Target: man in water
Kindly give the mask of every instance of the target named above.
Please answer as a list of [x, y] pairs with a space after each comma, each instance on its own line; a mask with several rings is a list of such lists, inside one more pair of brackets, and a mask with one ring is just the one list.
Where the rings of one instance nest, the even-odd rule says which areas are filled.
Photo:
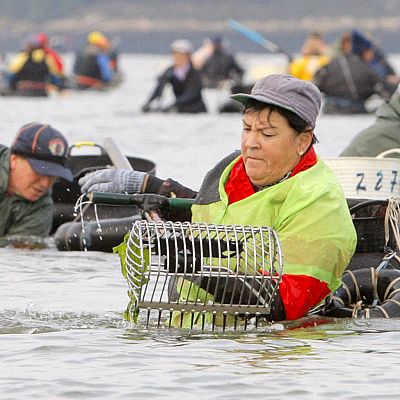
[[206, 59], [204, 64], [201, 69], [204, 86], [211, 88], [216, 88], [222, 85], [228, 81], [238, 84], [240, 83], [245, 70], [238, 64], [234, 56], [230, 53], [228, 51], [223, 44], [223, 40], [221, 36], [216, 36], [211, 40], [212, 50], [211, 55]]
[[48, 125], [37, 123], [31, 123], [21, 127], [10, 149], [0, 144], [0, 237], [13, 235], [46, 237], [49, 233], [52, 225], [53, 203], [51, 196], [51, 189], [57, 178], [63, 178], [72, 182], [73, 178], [72, 172], [65, 165], [67, 157], [68, 143], [62, 134]]
[[159, 78], [156, 86], [149, 98], [142, 107], [142, 112], [156, 111], [158, 109], [154, 106], [154, 102], [161, 100], [164, 90], [167, 85], [171, 87], [175, 97], [173, 103], [161, 108], [161, 112], [196, 113], [207, 112], [202, 96], [202, 86], [201, 75], [193, 66], [191, 60], [191, 55], [193, 50], [192, 45], [188, 40], [184, 39], [175, 40], [171, 45], [171, 51], [173, 59], [173, 64], [166, 69]]

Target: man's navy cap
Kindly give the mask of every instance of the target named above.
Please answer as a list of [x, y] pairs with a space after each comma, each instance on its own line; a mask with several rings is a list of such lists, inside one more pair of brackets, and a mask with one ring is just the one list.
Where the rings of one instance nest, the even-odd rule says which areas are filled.
[[73, 181], [73, 175], [70, 169], [65, 166], [67, 159], [68, 143], [65, 137], [58, 131], [48, 125], [37, 123], [30, 123], [22, 127], [19, 131], [11, 147], [11, 153], [25, 157], [35, 172], [41, 175], [60, 177], [69, 181]]
[[239, 93], [229, 96], [246, 106], [247, 101], [251, 98], [260, 102], [277, 106], [293, 112], [306, 122], [311, 128], [315, 128], [316, 121], [321, 105], [321, 94], [318, 88], [312, 82], [299, 79], [287, 74], [271, 74], [257, 81], [253, 87], [250, 94]]

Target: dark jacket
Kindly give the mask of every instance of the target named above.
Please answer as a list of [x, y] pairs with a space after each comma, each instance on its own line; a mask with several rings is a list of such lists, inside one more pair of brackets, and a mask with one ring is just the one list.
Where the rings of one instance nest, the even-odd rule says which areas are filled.
[[47, 96], [47, 87], [49, 83], [54, 83], [57, 87], [60, 83], [54, 65], [46, 54], [43, 49], [32, 49], [34, 50], [18, 53], [9, 67], [9, 72], [8, 77], [10, 89], [19, 95], [26, 96]]
[[48, 235], [51, 229], [53, 212], [53, 202], [49, 193], [34, 202], [31, 202], [15, 195], [6, 195], [9, 176], [9, 165], [10, 151], [6, 146], [0, 145], [0, 237], [10, 235], [35, 236], [44, 237]]
[[97, 62], [97, 54], [81, 52], [79, 52], [76, 57], [76, 58], [73, 70], [76, 75], [88, 76], [96, 79], [101, 80], [101, 74], [100, 69]]
[[365, 101], [373, 94], [377, 94], [384, 98], [389, 98], [391, 93], [386, 89], [384, 80], [368, 65], [355, 55], [349, 55], [336, 58], [316, 72], [313, 81], [316, 85], [325, 95], [327, 102], [335, 102], [340, 106], [341, 104], [351, 112], [351, 104], [363, 106]]
[[73, 68], [73, 71], [75, 75], [75, 80], [78, 87], [82, 89], [87, 88], [99, 88], [112, 80], [112, 72], [110, 64], [110, 59], [108, 55], [100, 51], [96, 46], [88, 45], [83, 51], [77, 53]]
[[244, 71], [237, 63], [233, 56], [233, 55], [222, 50], [218, 51], [215, 51], [207, 60], [201, 70], [203, 77], [203, 81], [206, 87], [217, 87], [220, 82], [226, 80], [233, 80], [240, 83]]
[[164, 89], [167, 84], [171, 84], [176, 100], [171, 106], [177, 109], [178, 112], [183, 113], [194, 113], [205, 112], [207, 111], [202, 96], [202, 85], [200, 73], [191, 65], [189, 70], [184, 80], [179, 80], [175, 75], [173, 66], [169, 67], [158, 79], [158, 83], [155, 89], [149, 99], [148, 104], [162, 96]]
[[38, 61], [34, 61], [32, 57], [32, 51], [28, 56], [28, 57], [25, 63], [19, 72], [15, 74], [16, 81], [20, 81], [25, 80], [25, 81], [42, 82], [47, 82], [49, 74], [49, 69], [46, 62], [46, 59], [44, 58]]

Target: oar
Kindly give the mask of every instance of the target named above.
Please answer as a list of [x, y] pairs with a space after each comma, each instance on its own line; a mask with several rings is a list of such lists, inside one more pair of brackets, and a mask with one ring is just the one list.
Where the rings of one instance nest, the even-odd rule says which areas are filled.
[[274, 43], [268, 40], [259, 33], [248, 27], [230, 18], [228, 21], [230, 27], [250, 40], [260, 45], [271, 52], [276, 54], [280, 53], [285, 55], [288, 57], [289, 63], [292, 59], [292, 55], [287, 52]]
[[107, 153], [113, 163], [115, 167], [123, 169], [133, 170], [133, 168], [130, 163], [126, 156], [122, 153], [114, 139], [110, 137], [106, 137], [104, 141], [102, 146]]
[[164, 196], [156, 194], [124, 194], [100, 192], [92, 192], [87, 195], [90, 201], [95, 204], [122, 205], [134, 205], [140, 207], [150, 205], [167, 206], [176, 209], [185, 210], [189, 210], [194, 203], [194, 199], [186, 198], [168, 198]]

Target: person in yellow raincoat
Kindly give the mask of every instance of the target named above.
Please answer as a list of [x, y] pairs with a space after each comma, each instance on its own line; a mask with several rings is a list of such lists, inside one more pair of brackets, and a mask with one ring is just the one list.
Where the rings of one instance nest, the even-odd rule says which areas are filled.
[[[354, 253], [356, 245], [356, 234], [342, 189], [334, 174], [316, 154], [314, 150], [315, 137], [314, 130], [321, 103], [321, 95], [315, 84], [284, 74], [275, 74], [263, 78], [256, 82], [250, 94], [236, 94], [231, 97], [244, 105], [241, 151], [232, 152], [208, 172], [197, 195], [171, 180], [165, 181], [142, 172], [112, 169], [93, 172], [80, 179], [82, 192], [101, 191], [134, 193], [145, 192], [191, 197], [196, 196], [192, 210], [192, 221], [228, 225], [269, 226], [277, 232], [281, 243], [284, 261], [284, 272], [279, 289], [279, 295], [275, 298], [271, 318], [275, 320], [293, 320], [305, 315], [331, 292], [340, 286], [342, 274]], [[190, 288], [185, 297], [190, 299], [192, 292]], [[198, 291], [192, 283], [193, 293]]]
[[327, 46], [322, 36], [316, 32], [312, 32], [307, 38], [301, 50], [301, 56], [292, 61], [289, 66], [289, 74], [290, 74], [300, 79], [307, 80], [312, 80], [315, 72], [325, 65], [330, 61], [330, 57], [327, 54]]

